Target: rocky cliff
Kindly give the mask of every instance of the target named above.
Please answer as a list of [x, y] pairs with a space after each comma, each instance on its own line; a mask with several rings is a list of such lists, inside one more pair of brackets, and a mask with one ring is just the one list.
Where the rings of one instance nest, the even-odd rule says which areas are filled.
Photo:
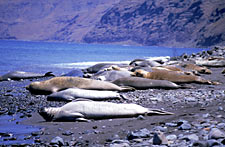
[[128, 1], [124, 0], [105, 13], [100, 21], [84, 38], [85, 41], [89, 43], [96, 42], [106, 43], [111, 42], [131, 42], [143, 45], [172, 46], [181, 46], [206, 47], [218, 44], [224, 44], [225, 38], [225, 1], [217, 0], [218, 1], [204, 0], [186, 0], [188, 1], [180, 0], [171, 0], [173, 1], [158, 0], [146, 1], [148, 0]]
[[112, 1], [104, 0], [72, 0], [48, 2], [44, 0], [37, 1], [33, 0], [28, 1], [24, 0], [10, 1], [6, 1], [0, 0], [0, 39], [7, 39], [33, 40], [56, 41], [78, 42], [93, 43], [103, 43], [148, 45], [186, 47], [207, 47], [217, 45], [224, 45], [225, 41], [225, 1], [217, 0], [172, 0], [168, 1], [162, 0], [110, 0]]

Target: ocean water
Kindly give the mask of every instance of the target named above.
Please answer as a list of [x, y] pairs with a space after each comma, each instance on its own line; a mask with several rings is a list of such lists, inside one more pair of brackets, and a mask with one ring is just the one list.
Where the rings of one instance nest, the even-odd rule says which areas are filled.
[[0, 75], [4, 74], [11, 71], [20, 70], [29, 72], [33, 72], [44, 73], [50, 71], [54, 72], [56, 75], [60, 75], [69, 71], [75, 68], [84, 68], [88, 67], [97, 63], [104, 62], [129, 63], [131, 60], [139, 58], [144, 58], [164, 56], [178, 56], [184, 53], [190, 54], [199, 52], [208, 49], [190, 48], [173, 48], [150, 46], [133, 46], [113, 45], [91, 44], [62, 43], [48, 42], [41, 42], [19, 41], [0, 40]]

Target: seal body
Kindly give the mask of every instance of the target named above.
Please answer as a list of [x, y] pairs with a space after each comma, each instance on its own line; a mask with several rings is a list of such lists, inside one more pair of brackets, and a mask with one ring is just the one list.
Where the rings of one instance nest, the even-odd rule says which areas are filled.
[[119, 86], [128, 86], [133, 87], [137, 89], [141, 89], [156, 88], [172, 89], [176, 89], [181, 87], [180, 86], [172, 82], [165, 80], [156, 80], [144, 78], [138, 77], [129, 77], [125, 78], [121, 78], [116, 80], [111, 83], [113, 83]]
[[180, 65], [186, 69], [191, 70], [193, 70], [203, 74], [210, 74], [213, 72], [211, 70], [205, 67], [199, 66], [194, 64], [188, 63], [186, 64], [185, 64]]
[[90, 78], [95, 79], [97, 79], [105, 81], [113, 81], [117, 79], [125, 77], [129, 77], [131, 76], [131, 72], [127, 71], [122, 71], [113, 70], [109, 71], [105, 71], [99, 72], [95, 74]]
[[38, 78], [50, 76], [55, 76], [51, 73], [53, 72], [47, 72], [46, 74], [42, 74], [30, 72], [18, 71], [12, 71], [14, 72], [10, 72], [0, 77], [0, 81], [13, 80], [29, 79], [32, 78]]
[[45, 81], [39, 82], [34, 82], [30, 84], [27, 88], [31, 93], [40, 94], [47, 94], [71, 88], [89, 89], [92, 90], [101, 90], [118, 91], [122, 91], [131, 90], [133, 89], [126, 88], [122, 88], [112, 83], [104, 81], [100, 81], [96, 80], [83, 78], [77, 77], [55, 77], [53, 78]]
[[74, 100], [78, 98], [82, 98], [94, 100], [99, 100], [112, 99], [121, 98], [120, 94], [116, 92], [112, 91], [104, 91], [94, 90], [90, 90], [75, 88], [70, 88], [68, 89], [54, 93], [48, 96], [47, 98], [48, 100], [61, 101], [70, 101]]
[[162, 80], [167, 80], [176, 83], [196, 83], [207, 84], [211, 84], [213, 83], [209, 81], [204, 79], [205, 78], [198, 77], [200, 76], [189, 75], [177, 72], [172, 71], [160, 70], [151, 72], [147, 72], [143, 70], [138, 70], [133, 73], [137, 76], [151, 79]]
[[211, 67], [225, 67], [225, 58], [219, 57], [210, 57], [212, 58], [197, 60], [195, 61], [197, 65]]
[[102, 119], [113, 118], [134, 117], [139, 115], [152, 114], [157, 114], [161, 115], [172, 114], [172, 113], [156, 109], [152, 109], [146, 108], [136, 104], [120, 104], [108, 102], [104, 102], [86, 101], [72, 101], [74, 102], [70, 102], [63, 106], [58, 108], [54, 108], [52, 107], [48, 108], [44, 108], [39, 111], [39, 114], [47, 121], [71, 121], [89, 119]]
[[83, 77], [84, 74], [81, 69], [75, 69], [67, 73], [62, 75], [63, 76], [68, 76], [79, 77]]

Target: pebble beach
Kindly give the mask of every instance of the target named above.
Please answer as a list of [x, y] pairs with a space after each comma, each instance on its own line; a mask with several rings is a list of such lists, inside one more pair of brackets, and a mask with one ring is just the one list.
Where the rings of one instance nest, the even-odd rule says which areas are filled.
[[[47, 101], [46, 95], [32, 95], [25, 87], [32, 82], [46, 80], [50, 78], [31, 79], [18, 81], [4, 81], [0, 82], [0, 117], [7, 116], [13, 117], [7, 121], [15, 122], [14, 127], [21, 125], [34, 126], [38, 128], [36, 131], [31, 131], [22, 135], [10, 132], [5, 132], [0, 130], [0, 146], [12, 146], [16, 145], [29, 146], [97, 146], [95, 147], [106, 146], [114, 147], [121, 146], [175, 146], [197, 146], [201, 147], [216, 146], [225, 146], [225, 74], [222, 72], [225, 67], [209, 67], [213, 74], [201, 74], [200, 76], [206, 79], [219, 82], [219, 85], [213, 85], [197, 84], [193, 83], [189, 84], [192, 88], [166, 90], [164, 89], [156, 89], [138, 90], [127, 92], [120, 92], [130, 99], [122, 100], [110, 100], [111, 102], [120, 103], [134, 103], [146, 107], [160, 109], [175, 113], [173, 115], [157, 116], [140, 116], [133, 118], [107, 119], [101, 120], [93, 120], [90, 122], [46, 122], [38, 113], [38, 109], [42, 107], [56, 107], [63, 106], [66, 102]], [[225, 58], [225, 47], [215, 47], [207, 51], [189, 55], [184, 54], [178, 57], [172, 57], [171, 60], [178, 61], [192, 61], [200, 57], [204, 57], [217, 56]]]

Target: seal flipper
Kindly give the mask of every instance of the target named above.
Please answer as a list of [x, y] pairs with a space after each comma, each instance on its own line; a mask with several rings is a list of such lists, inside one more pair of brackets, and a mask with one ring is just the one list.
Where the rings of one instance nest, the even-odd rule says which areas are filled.
[[74, 97], [73, 97], [69, 95], [65, 95], [61, 97], [57, 96], [56, 97], [54, 93], [52, 94], [47, 97], [47, 101], [63, 101], [70, 102], [74, 100]]
[[83, 118], [77, 118], [76, 121], [83, 122], [90, 122], [90, 120]]
[[158, 109], [150, 109], [149, 107], [149, 112], [148, 110], [147, 115], [173, 115], [174, 113], [166, 111], [165, 111]]
[[56, 76], [52, 73], [54, 72], [48, 72], [44, 74], [44, 77], [48, 77], [51, 76], [55, 77]]
[[121, 87], [121, 91], [125, 92], [129, 91], [133, 91], [137, 90], [133, 87], [127, 86], [119, 86]]
[[64, 111], [64, 113], [63, 111], [61, 115], [63, 116], [59, 116], [61, 117], [55, 119], [56, 121], [59, 120], [66, 121], [70, 121], [79, 120], [80, 118], [84, 118], [84, 115], [78, 112], [71, 113], [71, 112]]
[[73, 102], [80, 101], [94, 101], [90, 99], [81, 98], [77, 98], [77, 99], [72, 100]]

